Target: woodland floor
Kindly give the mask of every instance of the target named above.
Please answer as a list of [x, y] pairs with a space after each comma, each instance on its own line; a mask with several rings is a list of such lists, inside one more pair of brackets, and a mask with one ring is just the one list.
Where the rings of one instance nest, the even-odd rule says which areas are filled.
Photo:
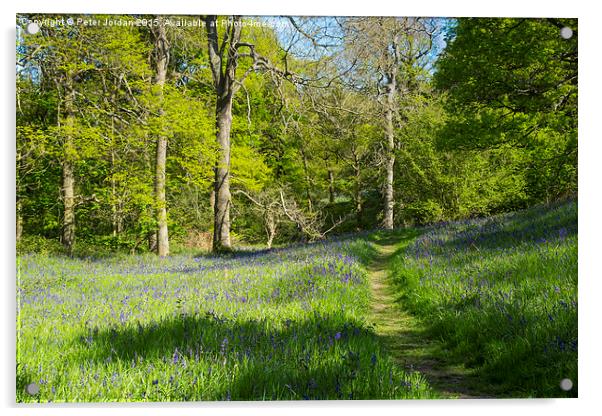
[[413, 316], [404, 309], [399, 291], [390, 281], [390, 260], [398, 250], [402, 250], [415, 236], [396, 233], [387, 237], [374, 241], [377, 253], [368, 267], [372, 297], [372, 314], [371, 319], [374, 324], [376, 333], [380, 337], [393, 359], [406, 371], [415, 371], [421, 373], [427, 380], [433, 389], [444, 398], [462, 398], [469, 399], [488, 398], [493, 397], [481, 390], [483, 386], [472, 371], [463, 367], [446, 363], [445, 356], [445, 351], [437, 341], [429, 338], [424, 327], [417, 318]]

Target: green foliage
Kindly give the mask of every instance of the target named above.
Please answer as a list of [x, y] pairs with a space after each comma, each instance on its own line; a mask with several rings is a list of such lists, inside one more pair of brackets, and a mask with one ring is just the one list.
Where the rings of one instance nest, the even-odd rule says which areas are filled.
[[433, 223], [440, 221], [443, 217], [443, 210], [439, 204], [435, 201], [432, 200], [428, 200], [423, 202], [416, 202], [408, 205], [404, 208], [404, 212], [420, 224], [424, 224]]
[[[446, 106], [450, 117], [439, 133], [438, 146], [445, 149], [514, 149], [515, 163], [500, 167], [500, 171], [505, 170], [510, 174], [520, 176], [516, 171], [523, 170], [522, 192], [530, 202], [545, 201], [576, 192], [577, 182], [577, 21], [573, 19], [473, 19], [459, 19], [449, 34], [448, 45], [436, 65], [435, 86], [448, 92]], [[563, 25], [572, 28], [574, 35], [570, 40], [560, 37], [560, 29]]]
[[36, 235], [25, 235], [17, 242], [16, 249], [18, 255], [29, 253], [37, 253], [41, 255], [55, 255], [61, 253], [62, 249], [60, 243], [55, 239], [50, 239]]
[[[163, 94], [157, 94], [151, 65], [152, 37], [147, 27], [45, 27], [38, 36], [19, 35], [17, 51], [22, 63], [17, 69], [17, 193], [24, 234], [58, 238], [62, 228], [61, 175], [64, 160], [74, 162], [77, 234], [80, 241], [118, 249], [145, 250], [147, 237], [156, 229], [154, 190], [155, 139], [159, 132], [168, 138], [167, 203], [170, 232], [175, 239], [213, 231], [211, 196], [218, 150], [215, 138], [215, 97], [205, 31], [169, 26], [170, 64]], [[395, 122], [396, 160], [394, 176], [395, 224], [423, 224], [514, 210], [576, 192], [576, 22], [572, 20], [536, 19], [460, 19], [447, 21], [448, 43], [438, 58], [401, 61], [397, 81], [405, 93], [397, 95]], [[244, 27], [243, 38], [276, 69], [286, 66], [296, 76], [313, 80], [305, 84], [292, 84], [289, 77], [259, 66], [246, 77], [233, 102], [231, 166], [233, 228], [241, 244], [262, 242], [265, 234], [265, 214], [237, 190], [277, 201], [277, 190], [282, 188], [307, 218], [321, 218], [321, 229], [335, 233], [374, 228], [382, 222], [384, 177], [382, 99], [373, 84], [377, 75], [369, 65], [344, 75], [340, 74], [353, 45], [342, 45], [303, 57], [283, 51], [281, 35], [269, 28]], [[299, 226], [283, 220], [275, 237], [279, 244], [303, 238]], [[244, 74], [253, 63], [244, 46], [236, 74]], [[64, 108], [65, 94], [72, 89], [75, 112], [69, 120]], [[557, 24], [572, 26], [575, 37], [566, 41], [559, 36]]]
[[244, 144], [239, 144], [232, 149], [232, 164], [231, 168], [232, 176], [232, 186], [239, 187], [252, 191], [260, 191], [263, 187], [267, 185], [270, 178], [270, 168], [264, 162], [261, 155], [252, 147]]

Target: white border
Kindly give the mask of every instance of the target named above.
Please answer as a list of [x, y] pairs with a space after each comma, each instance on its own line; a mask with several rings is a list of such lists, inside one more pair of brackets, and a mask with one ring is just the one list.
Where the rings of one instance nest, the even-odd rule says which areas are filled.
[[[2, 317], [0, 393], [5, 414], [12, 415], [66, 415], [124, 413], [130, 415], [176, 414], [180, 415], [212, 413], [239, 415], [322, 414], [364, 414], [373, 409], [381, 413], [398, 415], [402, 413], [460, 415], [507, 415], [511, 413], [544, 413], [548, 415], [591, 414], [595, 408], [600, 408], [600, 354], [600, 312], [598, 297], [602, 295], [600, 267], [596, 262], [601, 248], [600, 212], [602, 208], [600, 172], [601, 157], [599, 121], [601, 117], [600, 63], [600, 11], [590, 2], [547, 0], [549, 1], [503, 0], [498, 2], [458, 0], [413, 0], [395, 3], [383, 0], [303, 0], [295, 2], [256, 0], [200, 1], [169, 0], [161, 2], [154, 0], [104, 0], [95, 4], [74, 0], [55, 2], [44, 0], [21, 0], [17, 6], [12, 2], [2, 3], [2, 82], [4, 95], [0, 101], [3, 132], [0, 191], [5, 203], [1, 204], [3, 227], [0, 252], [2, 256]], [[352, 402], [198, 403], [191, 404], [123, 405], [108, 404], [37, 407], [15, 405], [14, 368], [15, 337], [14, 230], [15, 81], [14, 68], [15, 45], [14, 18], [16, 12], [92, 13], [142, 13], [191, 14], [210, 13], [252, 15], [362, 15], [574, 17], [579, 17], [579, 213], [579, 395], [580, 399], [554, 400], [497, 400], [475, 401]]]

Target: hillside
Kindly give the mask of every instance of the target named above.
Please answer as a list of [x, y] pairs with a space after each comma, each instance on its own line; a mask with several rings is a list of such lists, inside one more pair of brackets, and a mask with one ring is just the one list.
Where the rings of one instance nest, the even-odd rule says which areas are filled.
[[[347, 238], [266, 251], [237, 253], [225, 256], [119, 256], [100, 260], [76, 259], [59, 256], [25, 255], [18, 258], [18, 401], [125, 401], [347, 399], [465, 397], [535, 397], [577, 395], [577, 205], [573, 201], [500, 216], [442, 224], [423, 228], [363, 234]], [[26, 384], [37, 382], [41, 391], [33, 397], [23, 393]], [[570, 378], [575, 386], [567, 394], [558, 388], [562, 378]]]

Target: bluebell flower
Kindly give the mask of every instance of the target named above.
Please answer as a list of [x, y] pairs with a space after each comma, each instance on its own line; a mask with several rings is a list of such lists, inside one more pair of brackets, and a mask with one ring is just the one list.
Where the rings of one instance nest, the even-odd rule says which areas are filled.
[[225, 337], [222, 342], [221, 345], [220, 352], [222, 355], [225, 354], [226, 350], [228, 346], [228, 342], [229, 342], [227, 337]]

